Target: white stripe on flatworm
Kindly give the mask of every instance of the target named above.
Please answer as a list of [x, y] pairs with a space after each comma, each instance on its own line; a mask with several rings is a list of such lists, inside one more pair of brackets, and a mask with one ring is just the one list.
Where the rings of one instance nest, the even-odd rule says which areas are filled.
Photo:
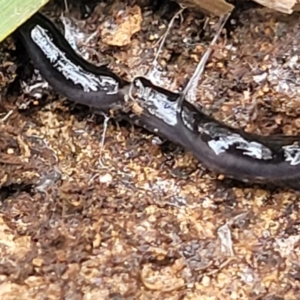
[[300, 163], [300, 149], [298, 145], [292, 144], [294, 145], [289, 145], [281, 147], [284, 149], [285, 160], [288, 162], [290, 162], [290, 165], [294, 166]]
[[158, 118], [163, 120], [166, 123], [172, 126], [177, 125], [177, 113], [176, 115], [177, 102], [173, 102], [168, 99], [168, 96], [161, 93], [150, 87], [144, 87], [141, 81], [137, 79], [135, 81], [135, 85], [137, 88], [137, 97], [138, 97], [143, 108], [147, 109], [150, 114], [154, 115]]
[[256, 159], [260, 159], [267, 160], [272, 159], [272, 153], [270, 149], [259, 143], [252, 141], [250, 142], [241, 137], [239, 134], [230, 134], [232, 135], [222, 136], [218, 137], [218, 140], [214, 139], [209, 141], [208, 144], [211, 148], [217, 155], [221, 153], [226, 151], [229, 147], [235, 145], [235, 148], [240, 150], [244, 150], [242, 155], [246, 155], [252, 157]]
[[118, 91], [118, 82], [114, 79], [110, 77], [106, 76], [97, 76], [84, 70], [82, 67], [75, 64], [67, 58], [65, 53], [64, 53], [55, 45], [45, 29], [38, 25], [36, 25], [31, 32], [31, 38], [41, 50], [49, 60], [55, 69], [56, 68], [67, 80], [71, 80], [74, 84], [78, 84], [82, 86], [83, 90], [86, 92], [102, 90], [107, 92], [107, 94], [116, 94]]

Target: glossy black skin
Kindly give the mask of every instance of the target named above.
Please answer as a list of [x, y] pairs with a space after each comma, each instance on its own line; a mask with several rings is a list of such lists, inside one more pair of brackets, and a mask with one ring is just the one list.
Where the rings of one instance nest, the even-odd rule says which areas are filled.
[[[173, 93], [152, 84], [149, 80], [140, 77], [135, 79], [141, 81], [143, 86], [165, 95], [167, 99], [170, 103], [177, 103], [177, 124], [172, 126], [167, 124], [161, 119], [154, 116], [145, 108], [141, 114], [132, 114], [129, 120], [142, 127], [156, 134], [184, 147], [185, 149], [190, 150], [201, 163], [209, 169], [240, 181], [255, 183], [269, 183], [277, 186], [290, 187], [296, 189], [300, 189], [300, 165], [293, 166], [285, 160], [282, 147], [296, 142], [300, 144], [300, 137], [296, 136], [273, 136], [269, 137], [246, 133], [241, 130], [232, 128], [222, 123], [203, 113], [186, 100], [182, 98], [179, 93]], [[207, 143], [212, 139], [213, 134], [224, 130], [225, 128], [229, 135], [238, 134], [249, 142], [253, 141], [262, 144], [271, 150], [273, 155], [272, 159], [267, 160], [259, 159], [243, 154], [243, 150], [236, 149], [234, 145], [230, 146], [228, 150], [217, 155]], [[195, 129], [204, 124], [213, 124], [211, 135], [203, 132], [200, 133]], [[183, 121], [182, 116], [183, 109], [188, 116], [193, 129], [188, 128]], [[150, 100], [143, 99], [144, 103]]]
[[[209, 169], [238, 180], [256, 183], [269, 183], [279, 186], [285, 186], [300, 190], [300, 165], [293, 166], [284, 159], [282, 146], [300, 142], [300, 137], [288, 136], [267, 137], [249, 134], [225, 125], [204, 114], [187, 101], [179, 93], [174, 93], [154, 85], [147, 79], [140, 77], [143, 86], [148, 88], [158, 95], [164, 95], [167, 102], [171, 104], [177, 103], [176, 114], [177, 122], [173, 125], [166, 123], [163, 119], [156, 116], [147, 109], [147, 105], [151, 104], [149, 99], [145, 95], [140, 99], [134, 95], [138, 90], [134, 83], [136, 79], [131, 83], [124, 81], [105, 67], [97, 67], [89, 63], [76, 54], [62, 35], [49, 20], [40, 14], [36, 14], [19, 29], [19, 34], [35, 66], [47, 82], [58, 92], [75, 102], [89, 106], [96, 112], [106, 112], [114, 107], [121, 111], [122, 118], [182, 146], [193, 153], [201, 163]], [[49, 61], [44, 54], [31, 38], [30, 32], [37, 24], [48, 30], [56, 46], [67, 55], [70, 60], [87, 71], [99, 76], [104, 75], [117, 80], [119, 84], [118, 94], [109, 95], [104, 91], [99, 90], [95, 92], [85, 92], [82, 87], [65, 78]], [[263, 144], [272, 151], [272, 159], [267, 160], [259, 159], [246, 155], [233, 145], [224, 152], [217, 155], [207, 143], [213, 139], [213, 133], [226, 129], [228, 135], [239, 134], [246, 140]], [[199, 132], [197, 128], [207, 124], [214, 124], [211, 132]], [[138, 113], [133, 109], [129, 109], [125, 103], [135, 103], [141, 106], [142, 110]], [[183, 109], [193, 129], [187, 127], [182, 117]]]
[[[282, 147], [288, 145], [295, 143], [300, 144], [300, 136], [269, 136], [269, 137], [246, 133], [241, 130], [234, 129], [204, 114], [184, 100], [181, 100], [180, 107], [177, 114], [182, 134], [186, 137], [187, 141], [186, 147], [194, 154], [196, 158], [200, 160], [203, 165], [209, 169], [240, 181], [255, 183], [263, 183], [300, 190], [300, 165], [292, 165], [284, 159]], [[273, 158], [268, 160], [257, 159], [247, 155], [243, 155], [242, 151], [232, 146], [224, 152], [217, 155], [208, 145], [208, 141], [212, 139], [210, 134], [200, 133], [195, 129], [203, 124], [212, 123], [215, 131], [227, 129], [233, 134], [237, 133], [242, 136], [245, 140], [260, 143], [272, 150]], [[182, 117], [182, 110], [185, 109], [191, 117], [194, 127], [193, 131], [184, 124]]]
[[[144, 108], [141, 114], [135, 113], [130, 113], [125, 117], [128, 121], [133, 123], [138, 126], [143, 128], [155, 134], [176, 144], [183, 146], [185, 145], [185, 137], [182, 133], [181, 128], [176, 125], [172, 126], [168, 124], [161, 119], [154, 116], [146, 109]], [[151, 83], [151, 81], [143, 77], [138, 77], [133, 80], [141, 80], [144, 87], [150, 88], [159, 94], [160, 93], [166, 95], [169, 102], [172, 103], [176, 103], [180, 95], [176, 93], [171, 92], [165, 89], [155, 85]], [[147, 103], [148, 99], [141, 99], [143, 101]], [[133, 87], [133, 93], [136, 91]]]
[[[91, 107], [95, 110], [105, 112], [120, 105], [124, 104], [124, 95], [128, 93], [129, 83], [120, 78], [104, 66], [98, 67], [88, 62], [78, 55], [76, 53], [71, 47], [59, 30], [54, 26], [52, 22], [45, 17], [41, 13], [36, 13], [25, 23], [18, 29], [18, 34], [26, 48], [26, 49], [34, 64], [34, 67], [40, 72], [42, 76], [50, 85], [54, 90], [79, 104], [83, 104]], [[83, 90], [82, 86], [76, 85], [71, 81], [65, 78], [61, 72], [57, 70], [41, 50], [31, 38], [31, 31], [37, 24], [44, 29], [46, 29], [51, 36], [56, 46], [74, 63], [80, 66], [86, 71], [98, 76], [107, 76], [119, 81], [119, 92], [116, 94], [108, 94], [104, 91], [99, 90], [87, 92]]]

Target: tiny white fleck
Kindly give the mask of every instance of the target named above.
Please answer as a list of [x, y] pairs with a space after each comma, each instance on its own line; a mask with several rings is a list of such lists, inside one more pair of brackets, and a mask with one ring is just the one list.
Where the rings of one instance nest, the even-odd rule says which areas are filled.
[[99, 181], [100, 183], [104, 183], [108, 184], [112, 182], [113, 179], [111, 174], [107, 173], [99, 177]]

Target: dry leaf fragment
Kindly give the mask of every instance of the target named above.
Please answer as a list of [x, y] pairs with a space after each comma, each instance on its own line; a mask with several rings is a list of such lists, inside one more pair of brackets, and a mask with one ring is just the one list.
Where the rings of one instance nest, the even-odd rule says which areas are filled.
[[228, 3], [224, 0], [216, 0], [212, 1], [208, 0], [177, 0], [178, 3], [185, 5], [190, 8], [195, 8], [195, 9], [206, 13], [211, 14], [218, 16], [222, 16], [232, 11], [234, 7], [234, 6]]
[[109, 24], [105, 23], [102, 27], [102, 40], [109, 45], [121, 47], [130, 44], [131, 38], [133, 35], [141, 30], [142, 17], [141, 10], [139, 6], [136, 5], [132, 7], [127, 7], [126, 10], [121, 11], [115, 18], [115, 24]]
[[296, 1], [298, 0], [253, 0], [256, 2], [264, 6], [275, 10], [281, 12], [288, 14], [294, 13], [292, 12], [300, 9], [300, 4]]

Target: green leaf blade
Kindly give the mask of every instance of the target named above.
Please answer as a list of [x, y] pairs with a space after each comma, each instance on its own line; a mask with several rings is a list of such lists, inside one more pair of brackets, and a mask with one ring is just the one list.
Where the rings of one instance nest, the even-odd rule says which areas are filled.
[[43, 6], [50, 0], [0, 0], [0, 42], [4, 40], [8, 36], [27, 20]]

